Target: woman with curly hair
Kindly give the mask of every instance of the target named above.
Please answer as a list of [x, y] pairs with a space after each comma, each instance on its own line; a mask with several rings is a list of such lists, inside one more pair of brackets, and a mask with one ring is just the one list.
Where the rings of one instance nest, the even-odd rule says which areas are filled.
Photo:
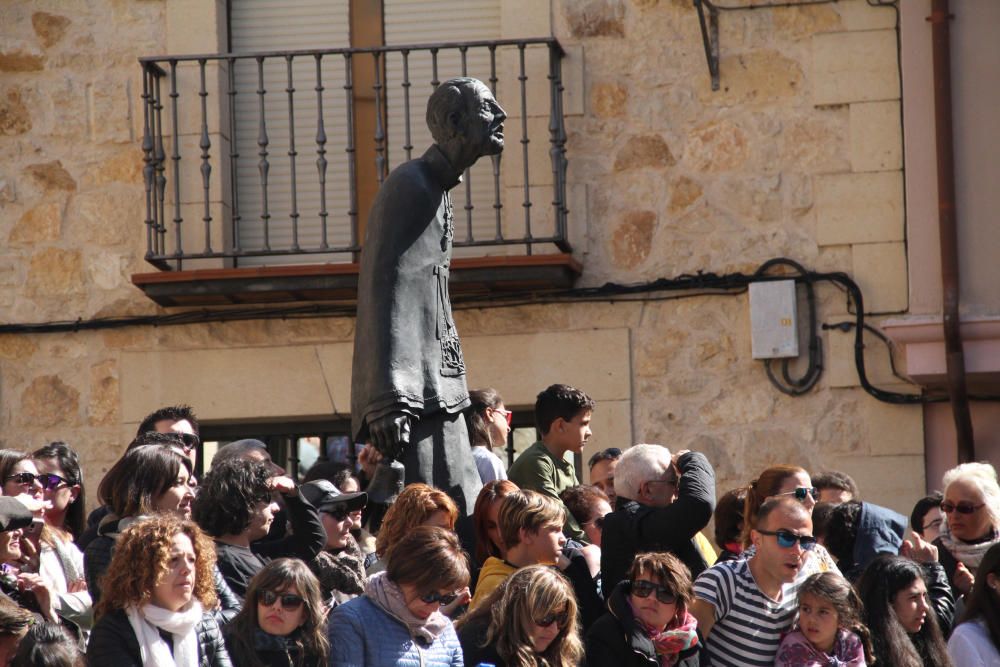
[[330, 667], [400, 667], [419, 664], [428, 667], [453, 667], [462, 663], [462, 650], [451, 621], [441, 611], [441, 607], [454, 603], [468, 586], [469, 576], [467, 557], [453, 532], [434, 526], [416, 526], [391, 545], [387, 553], [387, 569], [370, 577], [366, 583], [364, 595], [337, 606], [329, 616]]
[[595, 622], [587, 633], [586, 644], [588, 663], [595, 665], [618, 665], [622, 667], [650, 665], [677, 665], [681, 667], [697, 667], [699, 663], [699, 645], [696, 619], [688, 610], [694, 599], [691, 578], [687, 567], [674, 555], [663, 552], [637, 554], [629, 570], [627, 579], [619, 583], [609, 596], [607, 613]]
[[207, 611], [216, 605], [216, 596], [213, 575], [215, 555], [211, 540], [191, 521], [167, 514], [162, 514], [133, 523], [121, 534], [103, 587], [104, 594], [95, 611], [97, 621], [91, 634], [87, 654], [89, 664], [122, 667], [145, 667], [165, 665], [180, 667], [230, 667], [231, 663], [216, 621]]
[[551, 566], [533, 565], [518, 569], [481, 604], [457, 623], [466, 665], [493, 664], [499, 667], [573, 667], [579, 664], [584, 656], [579, 634], [576, 598], [568, 581]]
[[423, 483], [414, 483], [405, 487], [385, 515], [376, 540], [376, 550], [366, 558], [365, 564], [368, 576], [387, 568], [385, 560], [390, 547], [415, 527], [423, 525], [436, 526], [453, 531], [458, 517], [458, 509], [452, 498], [442, 491]]
[[870, 632], [873, 644], [874, 663], [884, 667], [951, 667], [953, 663], [949, 658], [946, 645], [936, 615], [928, 597], [928, 587], [922, 567], [908, 558], [884, 554], [874, 558], [855, 585], [864, 606], [863, 622]]
[[325, 667], [330, 648], [326, 636], [325, 609], [317, 579], [300, 559], [280, 558], [270, 562], [250, 580], [247, 595], [247, 602], [238, 616], [226, 626], [224, 633], [226, 644], [234, 667]]

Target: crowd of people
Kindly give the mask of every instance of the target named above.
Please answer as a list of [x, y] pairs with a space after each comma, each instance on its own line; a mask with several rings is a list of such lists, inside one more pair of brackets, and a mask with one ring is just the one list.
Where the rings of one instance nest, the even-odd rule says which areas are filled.
[[96, 489], [97, 508], [88, 514], [80, 459], [68, 443], [54, 442], [31, 453], [0, 449], [0, 666], [345, 667], [483, 667], [780, 666], [982, 667], [1000, 664], [1000, 488], [993, 465], [965, 463], [945, 473], [939, 491], [918, 501], [908, 516], [865, 500], [853, 479], [839, 471], [812, 471], [787, 462], [758, 472], [737, 489], [718, 489], [712, 462], [702, 453], [646, 444], [595, 451], [588, 459], [590, 485], [581, 485], [567, 451], [582, 461], [596, 403], [577, 388], [555, 384], [539, 394], [534, 408], [538, 441], [524, 450], [508, 470], [494, 451], [510, 438], [512, 415], [495, 389], [475, 390], [466, 418], [482, 487], [470, 517], [463, 517], [449, 490], [412, 482], [386, 507], [370, 502], [365, 489], [382, 457], [369, 443], [354, 462], [318, 461], [296, 480], [272, 460], [262, 440], [239, 440], [219, 447], [202, 480], [195, 475], [201, 446], [198, 420], [189, 406], [161, 408], [150, 415]]

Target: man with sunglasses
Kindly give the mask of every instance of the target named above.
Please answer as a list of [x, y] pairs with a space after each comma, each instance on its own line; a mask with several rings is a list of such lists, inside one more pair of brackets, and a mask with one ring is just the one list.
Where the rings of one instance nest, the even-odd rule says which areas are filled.
[[752, 557], [719, 563], [705, 570], [696, 580], [694, 586], [695, 600], [690, 611], [697, 619], [713, 667], [769, 667], [773, 664], [783, 634], [791, 628], [797, 609], [797, 578], [801, 570], [814, 560], [805, 557], [817, 544], [812, 532], [811, 516], [801, 502], [787, 496], [770, 498], [762, 504], [758, 513], [757, 527], [750, 532], [755, 550]]
[[611, 591], [624, 578], [636, 554], [655, 551], [673, 553], [688, 567], [694, 578], [708, 566], [695, 540], [696, 535], [709, 523], [715, 508], [715, 473], [704, 454], [693, 452], [681, 452], [674, 458], [665, 446], [639, 443], [624, 452], [615, 471], [615, 485], [618, 497], [616, 510], [604, 518], [602, 540], [601, 567], [604, 590]]
[[363, 594], [366, 578], [363, 555], [350, 530], [360, 524], [362, 511], [368, 503], [366, 492], [344, 493], [331, 482], [325, 479], [317, 479], [301, 485], [299, 491], [319, 512], [327, 537], [325, 548], [308, 564], [320, 583], [324, 601], [331, 608]]

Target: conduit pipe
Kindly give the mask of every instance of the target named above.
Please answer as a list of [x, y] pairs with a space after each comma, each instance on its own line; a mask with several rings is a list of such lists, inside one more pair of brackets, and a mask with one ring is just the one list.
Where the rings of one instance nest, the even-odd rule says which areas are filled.
[[951, 19], [949, 0], [932, 0], [930, 17], [932, 36], [939, 226], [943, 300], [943, 322], [946, 359], [947, 386], [955, 424], [958, 459], [959, 463], [975, 460], [975, 447], [968, 395], [963, 347], [960, 330], [960, 300], [959, 257], [955, 191], [952, 116], [950, 38], [949, 23]]

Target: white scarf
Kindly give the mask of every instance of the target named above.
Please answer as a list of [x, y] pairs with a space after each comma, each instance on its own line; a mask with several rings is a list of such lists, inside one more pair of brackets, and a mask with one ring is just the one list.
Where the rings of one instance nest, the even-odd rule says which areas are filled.
[[1000, 534], [994, 529], [990, 538], [978, 543], [967, 543], [953, 536], [950, 531], [946, 520], [941, 525], [939, 536], [940, 541], [956, 560], [964, 564], [971, 574], [975, 575], [986, 552], [992, 546], [1000, 541]]
[[[175, 612], [150, 604], [141, 607], [129, 606], [126, 611], [131, 626], [139, 643], [141, 663], [144, 667], [198, 667], [198, 643], [195, 625], [202, 619], [203, 611], [200, 603], [196, 600], [192, 600], [185, 609]], [[173, 635], [173, 653], [158, 632], [159, 627]]]

